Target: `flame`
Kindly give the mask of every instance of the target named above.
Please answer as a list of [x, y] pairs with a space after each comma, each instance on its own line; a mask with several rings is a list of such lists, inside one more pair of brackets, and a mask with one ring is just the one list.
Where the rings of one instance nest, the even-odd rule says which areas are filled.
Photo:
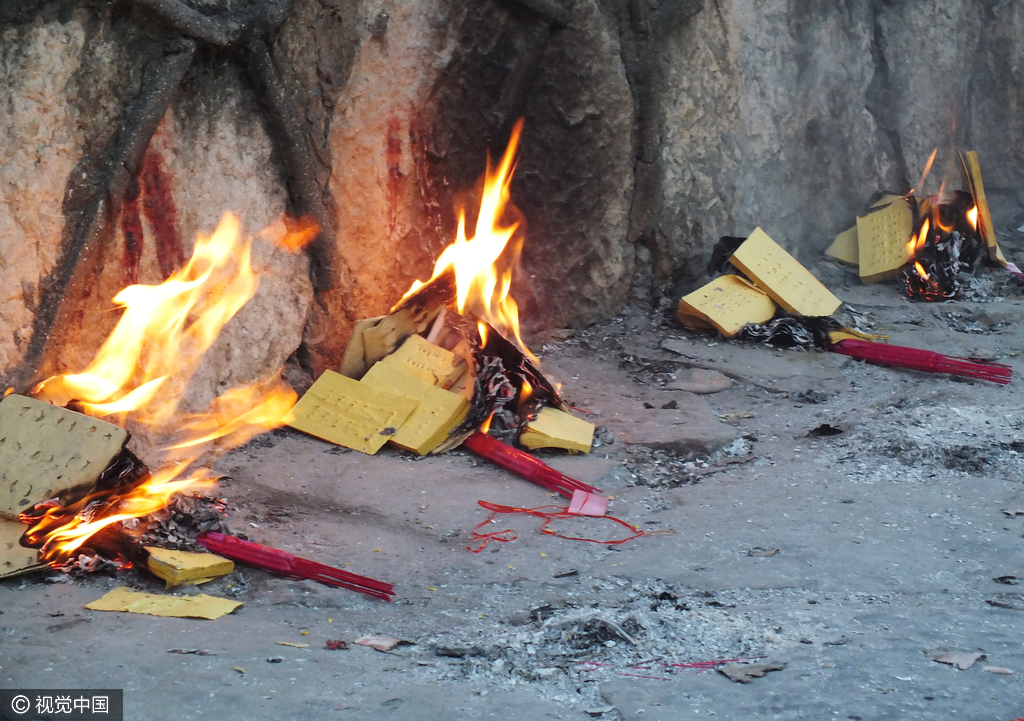
[[485, 435], [488, 434], [494, 414], [493, 411], [481, 425], [478, 430], [478, 432]]
[[976, 231], [978, 230], [978, 217], [979, 213], [977, 205], [975, 205], [967, 212], [966, 216], [973, 229]]
[[[202, 471], [182, 477], [194, 461], [212, 448], [236, 447], [258, 433], [280, 425], [297, 396], [276, 374], [272, 378], [249, 386], [232, 388], [220, 396], [202, 413], [180, 414], [178, 408], [188, 384], [221, 329], [254, 295], [260, 282], [251, 265], [251, 240], [243, 237], [240, 221], [227, 212], [212, 235], [198, 235], [190, 261], [159, 286], [132, 285], [113, 298], [124, 314], [91, 363], [83, 372], [51, 377], [35, 387], [31, 394], [61, 406], [75, 398], [85, 413], [143, 431], [161, 444], [154, 457], [145, 459], [155, 471], [143, 485], [110, 499], [100, 519], [91, 518], [88, 506], [53, 529], [58, 517], [68, 509], [53, 506], [29, 531], [30, 538], [44, 531], [42, 558], [57, 563], [101, 529], [122, 520], [148, 515], [164, 506], [175, 492], [212, 483], [209, 473]], [[292, 233], [271, 233], [278, 244], [287, 247], [310, 237], [310, 225], [299, 223], [294, 241], [281, 240]]]
[[285, 215], [261, 231], [260, 235], [284, 250], [294, 253], [302, 249], [316, 238], [320, 232], [320, 228], [316, 221], [309, 217], [295, 218]]
[[936, 157], [938, 148], [935, 148], [930, 155], [923, 171], [918, 185], [916, 189], [917, 193], [919, 194], [923, 193], [925, 182], [931, 170]]
[[917, 237], [911, 236], [907, 244], [907, 251], [912, 259], [916, 257], [918, 253], [924, 246], [927, 240], [930, 227], [930, 219], [926, 218], [923, 222]]
[[533, 394], [533, 389], [530, 383], [524, 378], [522, 382], [522, 387], [520, 393], [520, 404], [527, 402], [531, 398]]
[[[495, 330], [511, 340], [532, 360], [537, 361], [521, 339], [517, 304], [509, 293], [512, 280], [512, 266], [518, 255], [518, 248], [521, 244], [521, 234], [512, 254], [513, 262], [509, 263], [507, 248], [519, 230], [520, 222], [503, 225], [502, 218], [509, 204], [511, 179], [516, 165], [516, 151], [524, 123], [521, 118], [515, 125], [501, 161], [494, 169], [488, 156], [482, 197], [473, 236], [467, 237], [465, 209], [460, 209], [455, 240], [442, 253], [437, 260], [430, 281], [447, 272], [454, 273], [456, 288], [456, 309], [461, 313], [470, 312], [491, 325]], [[404, 302], [425, 284], [416, 280], [399, 303]]]
[[207, 473], [200, 474], [180, 480], [174, 479], [188, 467], [188, 462], [182, 462], [162, 469], [151, 476], [150, 480], [122, 496], [117, 496], [108, 504], [104, 505], [102, 518], [91, 520], [90, 506], [86, 504], [83, 510], [68, 518], [65, 508], [55, 503], [47, 508], [41, 519], [35, 519], [34, 524], [27, 534], [29, 541], [35, 545], [41, 545], [40, 554], [42, 559], [52, 563], [58, 563], [72, 554], [96, 533], [113, 524], [153, 513], [166, 506], [172, 496], [179, 491], [212, 486], [215, 479]]

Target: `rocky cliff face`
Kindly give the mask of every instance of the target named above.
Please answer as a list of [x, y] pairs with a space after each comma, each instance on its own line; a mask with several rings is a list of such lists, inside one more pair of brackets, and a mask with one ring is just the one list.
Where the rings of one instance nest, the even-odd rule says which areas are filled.
[[[659, 169], [661, 207], [653, 233], [663, 274], [675, 271], [697, 257], [721, 234], [743, 235], [760, 224], [774, 239], [813, 255], [849, 224], [871, 193], [882, 188], [904, 191], [917, 184], [928, 156], [936, 146], [948, 160], [952, 146], [980, 151], [996, 223], [1005, 234], [1024, 218], [1019, 114], [1022, 67], [1020, 32], [1024, 11], [1017, 3], [796, 2], [770, 0], [762, 3], [717, 2], [666, 38], [662, 49], [662, 136]], [[932, 175], [934, 191], [944, 171], [957, 172], [940, 161]]]
[[[580, 325], [617, 312], [634, 282], [649, 285], [696, 276], [719, 234], [745, 234], [756, 226], [810, 257], [848, 224], [873, 191], [914, 186], [933, 146], [978, 149], [998, 230], [1005, 232], [1024, 222], [1024, 126], [1021, 105], [1024, 10], [1017, 2], [800, 1], [670, 0], [489, 0], [471, 4], [454, 0], [296, 0], [261, 34], [248, 25], [224, 38], [149, 9], [146, 0], [16, 0], [0, 11], [0, 379], [23, 382], [42, 362], [55, 369], [81, 367], [111, 325], [110, 298], [128, 282], [158, 283], [189, 253], [195, 233], [211, 230], [224, 209], [238, 211], [253, 234], [285, 213], [317, 209], [326, 233], [308, 259], [256, 239], [257, 262], [265, 274], [258, 295], [227, 328], [195, 382], [198, 400], [232, 383], [265, 376], [292, 355], [314, 373], [337, 364], [354, 320], [386, 311], [414, 278], [425, 278], [454, 232], [456, 201], [472, 191], [487, 156], [499, 154], [517, 117], [527, 121], [512, 196], [527, 221], [523, 268], [514, 290], [529, 327]], [[173, 84], [138, 154], [114, 162], [152, 63]], [[266, 41], [279, 80], [277, 106], [259, 75], [249, 35]], [[96, 232], [84, 243], [75, 240], [89, 208], [97, 209]], [[218, 20], [235, 17], [198, 2], [193, 6]], [[47, 327], [48, 310], [60, 309], [61, 328]], [[649, 273], [633, 273], [638, 255]]]

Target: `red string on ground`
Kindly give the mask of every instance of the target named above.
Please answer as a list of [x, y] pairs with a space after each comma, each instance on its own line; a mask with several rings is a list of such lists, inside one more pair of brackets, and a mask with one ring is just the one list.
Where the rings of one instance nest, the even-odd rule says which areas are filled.
[[490, 541], [509, 542], [516, 540], [517, 535], [511, 528], [481, 534], [480, 529], [492, 522], [498, 515], [509, 514], [524, 514], [543, 519], [540, 529], [541, 533], [563, 539], [609, 545], [618, 545], [646, 535], [663, 535], [675, 533], [670, 531], [645, 532], [636, 526], [616, 517], [608, 516], [600, 516], [586, 517], [596, 520], [604, 519], [609, 520], [630, 530], [631, 534], [625, 538], [608, 540], [569, 536], [554, 531], [548, 526], [555, 520], [578, 519], [585, 518], [577, 514], [570, 514], [567, 508], [556, 506], [545, 506], [533, 508], [524, 508], [495, 504], [481, 500], [477, 503], [485, 509], [491, 511], [491, 515], [472, 530], [471, 541], [482, 541], [477, 549], [467, 545], [467, 549], [476, 554], [482, 552]]

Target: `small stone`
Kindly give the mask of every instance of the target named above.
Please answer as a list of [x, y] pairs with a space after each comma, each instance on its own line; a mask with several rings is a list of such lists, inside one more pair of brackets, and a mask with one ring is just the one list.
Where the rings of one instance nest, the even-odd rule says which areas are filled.
[[672, 379], [664, 387], [669, 390], [679, 390], [699, 394], [712, 394], [728, 389], [732, 384], [732, 380], [723, 374], [717, 371], [694, 368], [678, 370]]

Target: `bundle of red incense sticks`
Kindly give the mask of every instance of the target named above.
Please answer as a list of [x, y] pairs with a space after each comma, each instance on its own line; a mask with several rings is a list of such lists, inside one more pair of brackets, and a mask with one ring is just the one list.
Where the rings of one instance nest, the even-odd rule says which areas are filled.
[[479, 432], [475, 432], [462, 443], [467, 449], [526, 479], [572, 499], [574, 490], [580, 490], [590, 493], [600, 494], [600, 490], [572, 478], [552, 468], [540, 460], [497, 439]]
[[198, 536], [197, 541], [210, 551], [239, 562], [283, 576], [291, 578], [312, 580], [329, 586], [345, 588], [388, 601], [395, 595], [393, 585], [305, 559], [284, 551], [213, 531]]
[[829, 350], [873, 363], [935, 373], [941, 373], [990, 381], [1001, 384], [1011, 383], [1012, 367], [1008, 365], [976, 361], [964, 358], [948, 356], [931, 351], [899, 346], [895, 346], [856, 339], [843, 339], [829, 346]]

